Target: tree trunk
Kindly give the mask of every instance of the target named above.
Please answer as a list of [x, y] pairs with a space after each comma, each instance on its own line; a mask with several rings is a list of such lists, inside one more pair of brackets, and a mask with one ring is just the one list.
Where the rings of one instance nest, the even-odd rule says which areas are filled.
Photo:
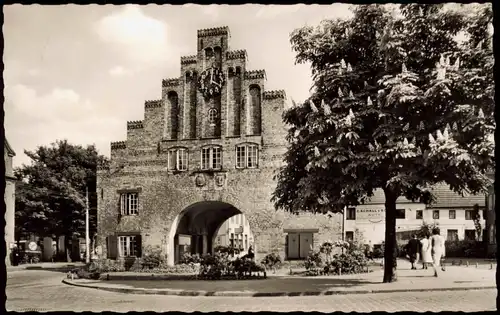
[[386, 201], [385, 202], [386, 213], [385, 224], [385, 239], [384, 262], [384, 271], [383, 282], [386, 283], [395, 282], [397, 279], [396, 268], [397, 270], [397, 253], [396, 230], [396, 203], [397, 195], [392, 191], [388, 189], [384, 189], [385, 197]]
[[71, 252], [69, 244], [70, 237], [67, 235], [65, 235], [64, 243], [65, 245], [65, 252], [66, 262], [72, 262], [71, 256]]

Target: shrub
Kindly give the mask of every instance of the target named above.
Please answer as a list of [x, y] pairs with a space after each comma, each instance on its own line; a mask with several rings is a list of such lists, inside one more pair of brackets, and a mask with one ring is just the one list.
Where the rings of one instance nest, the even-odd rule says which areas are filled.
[[93, 272], [83, 269], [79, 269], [76, 274], [77, 274], [77, 277], [81, 279], [87, 279], [98, 280], [100, 277], [100, 273], [96, 271], [91, 271]]
[[21, 259], [20, 264], [39, 263], [41, 260], [41, 253], [33, 252], [25, 252], [21, 254]]
[[201, 263], [201, 258], [199, 254], [194, 254], [194, 255], [190, 253], [184, 253], [180, 259], [180, 263], [183, 264]]
[[162, 262], [166, 261], [166, 258], [164, 254], [162, 254], [161, 248], [158, 246], [152, 248], [151, 247], [147, 248], [146, 249], [145, 254], [142, 259], [142, 268], [150, 269], [157, 268], [159, 267]]
[[[306, 275], [314, 276], [324, 273], [328, 274], [333, 273], [333, 274], [356, 273], [360, 273], [365, 271], [367, 266], [367, 259], [362, 248], [363, 247], [356, 243], [351, 243], [339, 241], [334, 243], [330, 242], [325, 242], [320, 248], [320, 252], [313, 252], [307, 257], [305, 265], [307, 270]], [[334, 254], [334, 248], [344, 249], [344, 253], [338, 254], [339, 253]]]
[[124, 261], [122, 260], [100, 259], [98, 259], [86, 265], [86, 269], [84, 270], [87, 270], [91, 272], [97, 272], [101, 273], [108, 272], [118, 272], [125, 271], [125, 268]]
[[218, 246], [214, 248], [214, 252], [217, 253], [226, 253], [230, 255], [239, 255], [242, 250], [234, 247], [228, 246]]
[[269, 269], [278, 268], [281, 264], [282, 263], [280, 255], [276, 253], [269, 253], [271, 254], [267, 254], [261, 262], [261, 264], [265, 266]]
[[446, 257], [466, 258], [485, 258], [487, 255], [487, 247], [484, 242], [477, 241], [471, 240], [463, 240], [459, 241], [445, 241], [445, 251]]

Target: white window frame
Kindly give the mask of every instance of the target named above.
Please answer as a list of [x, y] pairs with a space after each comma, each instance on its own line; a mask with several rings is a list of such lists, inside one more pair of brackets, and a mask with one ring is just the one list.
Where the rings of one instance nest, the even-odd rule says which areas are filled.
[[136, 247], [137, 245], [137, 237], [135, 236], [120, 236], [119, 235], [118, 240], [119, 257], [137, 257]]
[[[170, 149], [168, 152], [168, 170], [173, 171], [187, 171], [188, 169], [188, 160], [189, 154], [187, 149], [185, 148], [176, 148], [174, 149]], [[171, 161], [174, 159], [176, 161]]]
[[126, 193], [121, 193], [120, 196], [120, 211], [121, 215], [138, 215], [139, 201], [139, 196], [137, 192], [128, 192]]
[[[259, 154], [259, 146], [256, 144], [241, 144], [236, 146], [235, 163], [237, 169], [251, 168], [252, 169], [258, 168]], [[250, 164], [250, 153], [255, 153], [253, 156], [254, 160], [254, 164]], [[243, 161], [240, 160], [243, 159]]]
[[218, 170], [222, 169], [222, 148], [219, 146], [211, 146], [209, 147], [205, 147], [201, 149], [201, 169], [204, 170]]

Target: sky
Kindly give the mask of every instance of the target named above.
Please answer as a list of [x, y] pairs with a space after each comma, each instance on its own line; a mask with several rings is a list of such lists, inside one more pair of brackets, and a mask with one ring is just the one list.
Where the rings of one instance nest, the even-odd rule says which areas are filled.
[[231, 35], [230, 50], [247, 49], [249, 70], [265, 69], [267, 76], [265, 90], [284, 89], [288, 97], [298, 102], [307, 99], [312, 84], [309, 65], [294, 65], [295, 57], [289, 41], [290, 32], [305, 25], [317, 25], [323, 19], [352, 16], [348, 4], [318, 5], [192, 5], [127, 5], [123, 6], [105, 5], [70, 6], [15, 5], [3, 6], [5, 20], [3, 28], [4, 39], [5, 131], [9, 143], [16, 153], [14, 167], [31, 163], [24, 150], [34, 151], [40, 145], [49, 145], [57, 140], [67, 139], [70, 143], [84, 145], [95, 144], [99, 152], [109, 157], [111, 141], [126, 140], [126, 121], [143, 119], [145, 100], [159, 99], [161, 95], [161, 79], [180, 76], [180, 56], [196, 54], [197, 30], [210, 27], [229, 26]]

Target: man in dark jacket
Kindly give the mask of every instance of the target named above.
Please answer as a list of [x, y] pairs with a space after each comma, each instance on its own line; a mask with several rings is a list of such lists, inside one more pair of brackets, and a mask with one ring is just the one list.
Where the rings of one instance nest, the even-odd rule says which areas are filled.
[[406, 246], [406, 251], [409, 257], [411, 264], [411, 269], [413, 270], [417, 269], [415, 265], [416, 262], [418, 258], [418, 255], [420, 251], [420, 242], [417, 238], [417, 235], [415, 234], [414, 233]]

